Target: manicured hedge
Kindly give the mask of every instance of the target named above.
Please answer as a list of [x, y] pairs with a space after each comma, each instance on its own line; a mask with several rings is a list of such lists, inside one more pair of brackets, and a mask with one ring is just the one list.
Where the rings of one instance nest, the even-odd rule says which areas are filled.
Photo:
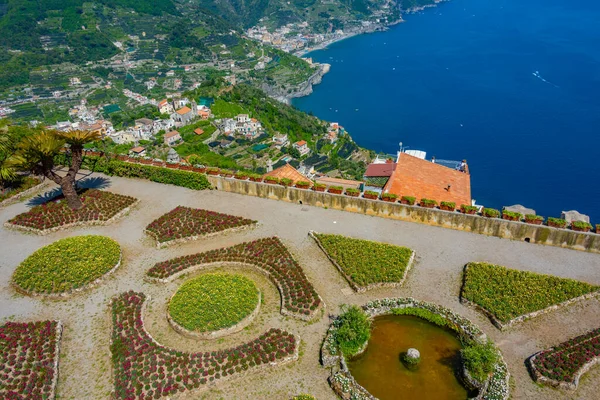
[[[90, 156], [86, 156], [82, 168], [83, 168], [113, 176], [146, 179], [155, 182], [169, 184], [197, 190], [210, 189], [211, 187], [205, 175], [200, 173], [152, 166], [125, 162], [114, 159], [109, 160], [104, 157]], [[63, 159], [58, 159], [60, 163], [67, 164], [67, 161]]]
[[167, 213], [163, 215], [149, 224], [145, 229], [154, 236], [159, 243], [165, 243], [174, 240], [190, 237], [205, 235], [243, 226], [255, 224], [255, 221], [239, 217], [207, 210], [190, 208], [190, 207], [179, 206]]
[[113, 323], [111, 347], [114, 382], [114, 398], [119, 399], [158, 399], [165, 396], [173, 396], [180, 392], [196, 389], [223, 378], [262, 366], [279, 362], [286, 358], [294, 356], [299, 343], [293, 334], [277, 329], [271, 329], [252, 341], [227, 349], [194, 353], [189, 353], [161, 346], [149, 336], [144, 327], [142, 319], [142, 307], [146, 296], [141, 293], [127, 292], [112, 300], [112, 319]]
[[17, 181], [13, 184], [7, 189], [6, 189], [4, 193], [0, 193], [0, 202], [6, 200], [19, 194], [40, 184], [41, 180], [37, 177], [27, 176]]
[[132, 197], [95, 189], [90, 189], [79, 195], [84, 207], [77, 210], [73, 210], [68, 206], [67, 202], [60, 198], [32, 208], [27, 212], [20, 214], [8, 221], [9, 224], [13, 224], [17, 227], [23, 227], [41, 231], [68, 225], [79, 223], [99, 224], [107, 221], [123, 210], [137, 202], [137, 199]]
[[214, 331], [230, 327], [238, 323], [254, 311], [259, 303], [259, 292], [252, 280], [240, 275], [222, 274], [205, 274], [186, 282], [181, 286], [172, 298], [169, 304], [168, 310], [171, 317], [177, 324], [190, 331], [203, 332]]
[[600, 327], [587, 333], [564, 342], [550, 349], [538, 353], [531, 362], [541, 375], [553, 380], [566, 383], [575, 384], [575, 378], [579, 370], [586, 364], [590, 362], [595, 358], [600, 357]]
[[314, 288], [307, 278], [302, 269], [283, 244], [276, 236], [245, 243], [222, 249], [213, 250], [201, 253], [184, 256], [157, 263], [146, 273], [150, 278], [164, 279], [195, 266], [211, 263], [217, 263], [238, 262], [253, 265], [267, 273], [269, 277], [280, 290], [282, 298], [282, 309], [292, 314], [307, 316], [313, 315], [321, 301]]
[[120, 245], [112, 239], [102, 236], [90, 235], [65, 238], [57, 241], [36, 251], [20, 264], [14, 272], [13, 281], [17, 287], [29, 292], [48, 294], [64, 293], [81, 287], [95, 280], [108, 272], [116, 266], [120, 259]]
[[346, 276], [357, 285], [362, 287], [372, 284], [390, 282], [401, 282], [405, 275], [413, 251], [409, 248], [371, 241], [352, 238], [340, 235], [314, 233], [324, 250], [341, 268]]
[[58, 374], [57, 365], [59, 355], [57, 349], [57, 343], [60, 339], [59, 321], [39, 321], [26, 323], [8, 322], [0, 327], [0, 398], [13, 400], [42, 399], [49, 399], [54, 398], [54, 381]]
[[517, 317], [544, 309], [550, 306], [599, 290], [600, 287], [574, 280], [524, 271], [509, 269], [501, 266], [484, 263], [469, 263], [465, 269], [464, 282], [462, 290], [462, 297], [480, 306], [489, 312], [503, 324]]

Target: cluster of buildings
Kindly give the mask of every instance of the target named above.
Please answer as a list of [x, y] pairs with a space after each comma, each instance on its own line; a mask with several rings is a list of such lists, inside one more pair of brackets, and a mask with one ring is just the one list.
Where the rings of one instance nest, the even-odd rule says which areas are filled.
[[256, 118], [251, 118], [246, 114], [240, 114], [233, 118], [222, 119], [219, 123], [219, 128], [224, 136], [242, 136], [249, 140], [253, 140], [262, 134], [264, 130], [261, 123]]
[[[271, 33], [264, 26], [260, 27], [258, 26], [247, 29], [246, 35], [250, 38], [280, 49], [287, 52], [292, 52], [304, 49], [309, 43], [314, 42], [324, 41], [326, 35], [322, 34], [303, 33], [309, 30], [307, 21], [300, 23], [291, 23], [281, 27]], [[299, 33], [289, 35], [293, 32]]]
[[150, 99], [147, 97], [137, 93], [131, 91], [131, 90], [127, 89], [123, 89], [123, 94], [127, 97], [132, 99], [143, 105], [147, 104], [156, 105], [156, 100], [152, 99]]

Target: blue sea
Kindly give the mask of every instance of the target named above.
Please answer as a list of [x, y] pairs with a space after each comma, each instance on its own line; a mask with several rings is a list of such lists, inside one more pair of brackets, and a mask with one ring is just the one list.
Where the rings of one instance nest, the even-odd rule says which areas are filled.
[[295, 106], [326, 120], [338, 122], [347, 129], [359, 145], [376, 151], [395, 154], [399, 141], [411, 149], [427, 151], [427, 158], [456, 160], [467, 159], [472, 175], [472, 193], [478, 204], [498, 208], [507, 205], [522, 204], [545, 216], [560, 216], [560, 212], [575, 209], [591, 216], [592, 223], [600, 223], [600, 2], [588, 0], [531, 0], [521, 1], [489, 0], [453, 0], [421, 12], [403, 16], [406, 21], [383, 32], [357, 36], [334, 44], [327, 49], [308, 54], [315, 60], [332, 64], [331, 70], [310, 96], [293, 100]]

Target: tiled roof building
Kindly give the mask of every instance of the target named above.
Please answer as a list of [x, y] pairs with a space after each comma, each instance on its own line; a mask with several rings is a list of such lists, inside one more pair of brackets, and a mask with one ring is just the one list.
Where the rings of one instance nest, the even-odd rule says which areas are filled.
[[291, 179], [294, 183], [299, 181], [303, 181], [310, 182], [310, 179], [298, 172], [295, 168], [288, 164], [286, 164], [264, 175], [264, 177], [269, 176], [276, 177], [280, 179], [285, 178]]

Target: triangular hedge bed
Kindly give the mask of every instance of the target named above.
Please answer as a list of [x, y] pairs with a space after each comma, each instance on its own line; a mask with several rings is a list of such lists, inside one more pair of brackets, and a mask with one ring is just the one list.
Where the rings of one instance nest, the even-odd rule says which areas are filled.
[[514, 324], [580, 300], [599, 295], [600, 287], [576, 280], [531, 272], [511, 269], [502, 266], [485, 263], [470, 263], [465, 266], [461, 294], [461, 303], [475, 306], [486, 314], [495, 326], [502, 330]]

